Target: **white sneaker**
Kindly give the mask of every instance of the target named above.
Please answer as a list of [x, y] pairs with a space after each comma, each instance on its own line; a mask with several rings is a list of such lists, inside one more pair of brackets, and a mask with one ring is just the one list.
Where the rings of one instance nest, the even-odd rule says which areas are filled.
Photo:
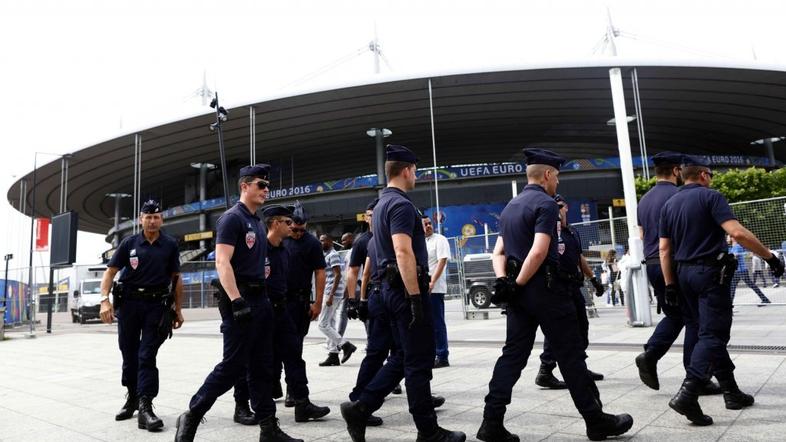
[[774, 283], [772, 286], [772, 288], [777, 288], [781, 285], [778, 283]]

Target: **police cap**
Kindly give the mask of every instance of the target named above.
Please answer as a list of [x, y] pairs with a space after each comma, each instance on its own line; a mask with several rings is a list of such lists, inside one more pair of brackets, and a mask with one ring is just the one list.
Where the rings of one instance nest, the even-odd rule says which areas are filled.
[[405, 146], [401, 145], [388, 144], [386, 147], [386, 161], [396, 161], [414, 164], [418, 163], [418, 159], [412, 151]]
[[292, 211], [291, 217], [294, 223], [300, 225], [306, 224], [307, 220], [308, 220], [307, 215], [302, 205], [299, 201], [295, 201], [294, 205], [287, 207]]
[[372, 210], [372, 212], [374, 208], [377, 204], [379, 200], [378, 198], [375, 198], [367, 205], [366, 210]]
[[160, 206], [158, 202], [152, 199], [150, 199], [143, 203], [140, 212], [146, 214], [153, 214], [162, 212]]
[[551, 151], [537, 148], [524, 149], [525, 160], [528, 165], [543, 164], [551, 166], [558, 169], [567, 161], [562, 157]]
[[652, 160], [655, 166], [660, 166], [677, 165], [682, 164], [684, 156], [683, 154], [667, 151], [656, 153], [652, 158]]
[[269, 177], [270, 165], [266, 164], [257, 164], [252, 166], [245, 166], [240, 169], [239, 177], [244, 177], [248, 176], [261, 178], [268, 181]]
[[271, 206], [264, 207], [262, 211], [262, 216], [266, 219], [277, 216], [286, 217], [291, 217], [292, 213], [291, 208], [279, 205], [269, 205]]
[[693, 166], [706, 167], [710, 167], [710, 163], [705, 158], [701, 156], [691, 155], [684, 155], [683, 157], [682, 164], [685, 166]]

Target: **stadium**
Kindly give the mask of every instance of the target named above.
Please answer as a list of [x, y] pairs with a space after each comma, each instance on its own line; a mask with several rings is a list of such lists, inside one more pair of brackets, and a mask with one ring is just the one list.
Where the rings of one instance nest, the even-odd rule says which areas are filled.
[[[660, 151], [672, 150], [707, 156], [715, 168], [781, 166], [786, 157], [781, 140], [786, 132], [786, 68], [755, 63], [693, 64], [684, 61], [599, 59], [593, 61], [393, 78], [381, 76], [379, 81], [263, 99], [228, 108], [229, 120], [223, 123], [230, 194], [236, 195], [237, 170], [250, 162], [271, 163], [271, 201], [287, 203], [300, 199], [309, 214], [311, 230], [336, 235], [361, 229], [357, 216], [383, 183], [378, 177], [381, 144], [405, 144], [420, 157], [419, 183], [412, 198], [428, 214], [439, 208], [443, 234], [449, 237], [468, 236], [497, 228], [495, 216], [523, 183], [522, 147], [539, 147], [554, 150], [569, 159], [561, 175], [560, 192], [571, 200], [571, 221], [606, 219], [615, 199], [622, 197], [622, 185], [608, 68], [622, 67], [635, 171], [644, 174], [642, 159]], [[154, 197], [165, 207], [166, 231], [176, 237], [193, 260], [212, 251], [212, 229], [224, 206], [217, 136], [208, 128], [216, 117], [206, 108], [206, 113], [129, 133], [73, 152], [69, 160], [67, 207], [79, 213], [79, 230], [103, 234], [114, 245], [133, 230], [137, 202]], [[8, 201], [20, 211], [20, 199], [26, 199], [28, 214], [47, 218], [58, 212], [61, 183], [61, 161], [54, 161], [19, 179], [7, 192]], [[624, 207], [614, 208], [615, 216], [624, 213]]]

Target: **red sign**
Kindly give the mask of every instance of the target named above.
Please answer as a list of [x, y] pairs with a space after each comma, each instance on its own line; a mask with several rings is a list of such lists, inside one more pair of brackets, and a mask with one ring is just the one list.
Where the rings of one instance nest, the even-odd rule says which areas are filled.
[[35, 233], [36, 231], [35, 242], [35, 251], [47, 251], [49, 244], [49, 232], [50, 220], [46, 218], [36, 218], [36, 226]]

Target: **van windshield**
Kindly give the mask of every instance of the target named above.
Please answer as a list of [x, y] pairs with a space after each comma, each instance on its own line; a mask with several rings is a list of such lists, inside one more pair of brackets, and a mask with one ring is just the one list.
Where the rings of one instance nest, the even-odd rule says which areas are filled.
[[100, 288], [101, 280], [96, 280], [94, 281], [84, 281], [82, 285], [82, 294], [100, 294], [101, 292]]

